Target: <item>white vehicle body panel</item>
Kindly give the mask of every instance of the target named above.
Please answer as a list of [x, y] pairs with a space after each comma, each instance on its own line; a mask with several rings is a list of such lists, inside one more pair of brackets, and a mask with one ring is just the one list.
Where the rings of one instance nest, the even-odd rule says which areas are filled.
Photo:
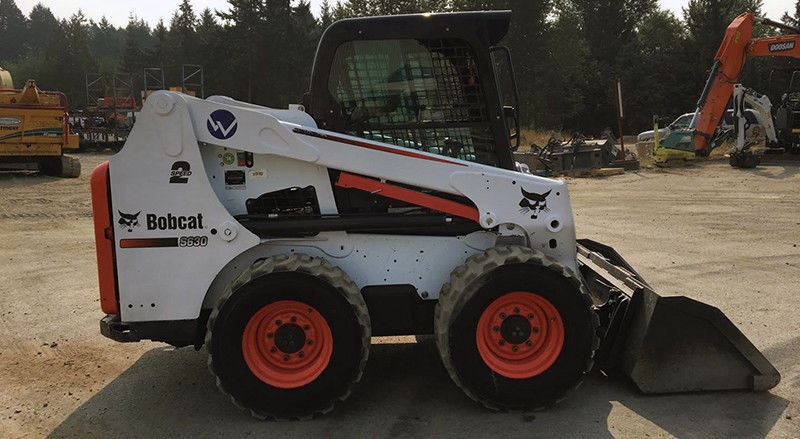
[[[197, 319], [202, 307], [211, 307], [226, 284], [254, 260], [276, 254], [297, 252], [325, 258], [343, 269], [358, 286], [411, 284], [424, 299], [435, 299], [451, 271], [469, 256], [495, 245], [499, 236], [511, 236], [520, 243], [541, 251], [577, 273], [574, 222], [565, 182], [497, 168], [317, 129], [312, 117], [298, 109], [275, 110], [216, 96], [206, 100], [160, 90], [149, 97], [123, 149], [109, 160], [118, 287], [122, 322]], [[260, 238], [241, 225], [233, 216], [246, 213], [245, 201], [265, 193], [297, 186], [314, 186], [322, 214], [338, 214], [328, 168], [465, 197], [475, 203], [483, 230], [462, 236], [431, 236], [328, 232], [305, 238]], [[245, 185], [226, 185], [225, 170], [244, 170]], [[138, 247], [155, 239], [170, 243], [186, 241], [190, 246]], [[523, 192], [539, 194], [546, 199], [545, 203], [526, 203]], [[219, 109], [235, 117], [229, 124], [210, 116]], [[240, 166], [239, 153], [252, 153], [252, 165]], [[137, 225], [130, 225], [130, 216], [136, 213]], [[173, 177], [182, 180], [177, 184], [169, 183]]]

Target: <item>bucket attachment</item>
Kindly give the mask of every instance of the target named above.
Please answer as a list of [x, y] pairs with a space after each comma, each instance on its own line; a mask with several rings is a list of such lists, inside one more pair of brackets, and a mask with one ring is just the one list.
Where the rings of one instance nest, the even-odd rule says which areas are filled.
[[724, 390], [740, 390], [765, 391], [777, 385], [781, 375], [764, 356], [718, 308], [683, 296], [660, 297], [613, 248], [588, 240], [578, 240], [578, 259], [582, 274], [598, 308], [605, 334], [597, 355], [599, 367], [604, 370], [619, 370], [629, 376], [643, 393], [667, 393]]

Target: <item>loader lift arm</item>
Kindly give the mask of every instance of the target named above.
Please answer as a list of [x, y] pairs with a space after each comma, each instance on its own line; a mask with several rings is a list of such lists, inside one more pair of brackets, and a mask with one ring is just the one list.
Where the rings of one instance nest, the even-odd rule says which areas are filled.
[[[756, 17], [753, 13], [744, 13], [735, 18], [728, 27], [722, 42], [715, 56], [715, 60], [710, 74], [697, 105], [697, 109], [690, 125], [694, 133], [695, 153], [702, 155], [709, 153], [713, 135], [721, 119], [748, 56], [776, 56], [800, 58], [800, 30], [788, 26], [765, 18]], [[755, 22], [793, 32], [793, 34], [759, 38], [752, 38], [752, 29]]]

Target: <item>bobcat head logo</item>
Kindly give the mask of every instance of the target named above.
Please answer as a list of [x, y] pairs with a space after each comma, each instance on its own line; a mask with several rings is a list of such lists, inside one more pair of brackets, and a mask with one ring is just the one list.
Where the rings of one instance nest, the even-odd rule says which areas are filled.
[[528, 192], [521, 188], [523, 198], [518, 205], [521, 207], [520, 212], [526, 214], [531, 212], [531, 219], [536, 219], [541, 211], [542, 212], [549, 211], [546, 200], [547, 196], [552, 192], [549, 190], [544, 193], [540, 194]]
[[134, 228], [139, 226], [138, 217], [141, 211], [134, 214], [127, 214], [122, 212], [118, 210], [120, 217], [117, 223], [129, 232], [132, 232]]

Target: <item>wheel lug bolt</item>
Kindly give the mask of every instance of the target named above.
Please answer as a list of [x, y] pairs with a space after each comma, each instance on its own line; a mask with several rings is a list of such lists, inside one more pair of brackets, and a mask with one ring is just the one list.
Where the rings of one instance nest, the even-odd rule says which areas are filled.
[[499, 343], [500, 346], [504, 346], [505, 345], [505, 341], [504, 340], [500, 340]]
[[274, 346], [270, 348], [270, 352], [273, 353], [275, 353], [277, 351], [276, 346], [275, 348]]
[[298, 354], [299, 357], [302, 358], [304, 357], [304, 352], [302, 351], [301, 350]]
[[528, 347], [532, 346], [532, 342], [529, 340], [527, 341], [526, 342], [526, 346], [530, 346]]
[[501, 319], [505, 319], [506, 318], [506, 314], [504, 313], [500, 313], [500, 315], [499, 315]]
[[493, 329], [493, 331], [498, 332], [500, 330], [499, 326], [494, 326]]
[[312, 345], [313, 341], [314, 340], [308, 340], [307, 343], [308, 345]]
[[515, 352], [519, 351], [518, 350], [518, 345], [517, 347], [516, 345], [512, 347], [512, 351]]
[[267, 338], [272, 338], [273, 336], [273, 334], [271, 333], [267, 333]]
[[527, 319], [533, 319], [534, 317], [535, 316], [531, 313], [529, 313], [527, 317], [529, 318]]
[[295, 322], [297, 321], [297, 317], [296, 316], [292, 316], [290, 320], [292, 321], [290, 322]]
[[276, 320], [275, 324], [279, 326], [282, 325], [282, 321], [280, 320]]
[[289, 356], [287, 355], [283, 357], [283, 361], [287, 361], [289, 360]]
[[520, 311], [518, 307], [515, 307], [514, 309], [514, 313], [519, 313]]
[[304, 331], [305, 330], [309, 330], [310, 329], [310, 325], [307, 325], [307, 324], [303, 326]]
[[537, 327], [532, 327], [532, 333], [536, 334], [539, 333], [539, 328]]

